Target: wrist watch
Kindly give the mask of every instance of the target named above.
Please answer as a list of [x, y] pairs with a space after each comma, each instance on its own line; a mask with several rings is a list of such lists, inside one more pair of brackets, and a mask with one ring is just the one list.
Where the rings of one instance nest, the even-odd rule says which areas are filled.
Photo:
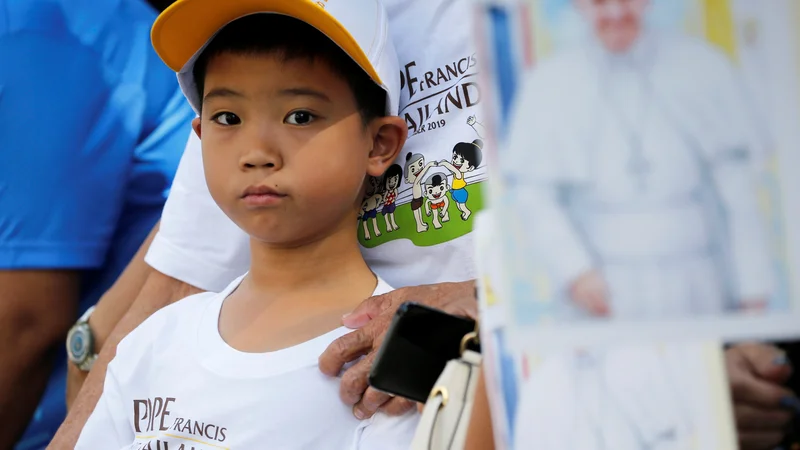
[[96, 307], [92, 306], [84, 313], [72, 327], [68, 334], [66, 343], [67, 353], [69, 360], [84, 372], [88, 372], [97, 358], [94, 347], [94, 337], [90, 327], [89, 328], [88, 319]]

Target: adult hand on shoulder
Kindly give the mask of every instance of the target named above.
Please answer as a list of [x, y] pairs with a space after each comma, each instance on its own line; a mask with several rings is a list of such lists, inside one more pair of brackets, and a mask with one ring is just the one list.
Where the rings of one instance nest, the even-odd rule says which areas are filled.
[[727, 373], [734, 403], [734, 410], [740, 449], [745, 450], [765, 450], [773, 448], [779, 444], [784, 437], [786, 427], [794, 414], [800, 414], [800, 402], [791, 391], [783, 386], [790, 376], [792, 368], [784, 353], [774, 346], [752, 343], [733, 346], [725, 352]]
[[319, 359], [319, 365], [322, 372], [330, 376], [335, 376], [339, 374], [344, 365], [365, 355], [367, 356], [351, 367], [343, 374], [340, 390], [341, 399], [349, 405], [353, 405], [353, 414], [360, 419], [371, 417], [379, 409], [393, 415], [402, 414], [414, 408], [413, 401], [380, 392], [368, 386], [368, 375], [380, 345], [395, 313], [401, 304], [407, 301], [413, 301], [442, 310], [450, 314], [467, 316], [476, 320], [478, 312], [474, 280], [460, 283], [445, 283], [403, 288], [378, 296], [367, 299], [351, 313], [343, 318], [344, 325], [357, 330], [342, 337], [331, 343]]

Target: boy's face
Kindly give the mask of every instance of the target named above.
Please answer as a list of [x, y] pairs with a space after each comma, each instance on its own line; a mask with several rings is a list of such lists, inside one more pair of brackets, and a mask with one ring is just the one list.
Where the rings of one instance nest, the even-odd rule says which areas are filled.
[[418, 174], [423, 170], [424, 166], [424, 158], [420, 158], [415, 161], [409, 164], [408, 166], [407, 181], [412, 184], [416, 179]]
[[323, 62], [300, 59], [283, 60], [279, 55], [266, 54], [244, 55], [224, 53], [211, 59], [207, 67], [201, 117], [195, 120], [195, 131], [201, 136], [205, 173], [211, 195], [226, 214], [254, 238], [273, 244], [296, 244], [309, 239], [316, 239], [338, 227], [351, 228], [352, 220], [359, 208], [365, 177], [374, 164], [370, 162], [370, 154], [376, 141], [375, 127], [364, 125], [350, 87]]
[[440, 200], [445, 194], [447, 190], [448, 186], [445, 181], [437, 185], [426, 185], [425, 193], [429, 200], [436, 202]]

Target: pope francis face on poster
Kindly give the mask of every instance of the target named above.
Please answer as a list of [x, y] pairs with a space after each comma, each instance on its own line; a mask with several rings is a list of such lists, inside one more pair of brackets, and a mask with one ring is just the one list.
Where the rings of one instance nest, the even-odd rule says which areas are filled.
[[598, 39], [610, 52], [620, 53], [628, 50], [640, 35], [643, 25], [643, 17], [648, 4], [648, 0], [576, 0], [577, 6], [579, 10], [589, 23]]

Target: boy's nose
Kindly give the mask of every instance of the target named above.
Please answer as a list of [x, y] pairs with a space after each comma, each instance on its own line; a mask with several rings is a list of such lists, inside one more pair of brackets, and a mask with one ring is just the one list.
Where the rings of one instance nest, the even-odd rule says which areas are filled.
[[278, 169], [282, 166], [282, 161], [279, 152], [264, 148], [253, 148], [241, 156], [240, 161], [240, 168], [243, 170], [248, 170], [261, 168]]

